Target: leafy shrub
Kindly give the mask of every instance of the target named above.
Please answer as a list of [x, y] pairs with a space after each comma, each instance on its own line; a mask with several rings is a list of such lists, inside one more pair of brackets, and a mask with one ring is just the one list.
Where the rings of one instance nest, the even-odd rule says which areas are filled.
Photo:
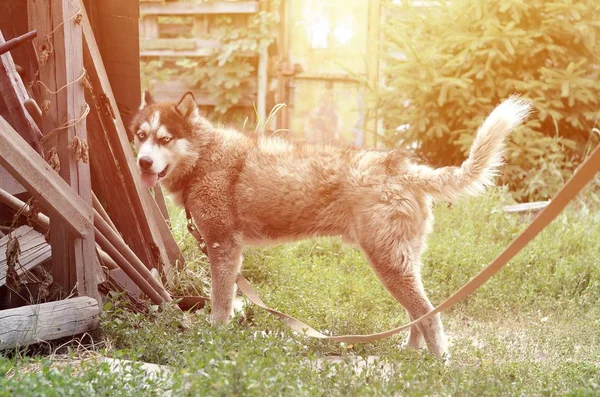
[[390, 146], [414, 146], [421, 157], [435, 165], [459, 164], [467, 154], [476, 129], [486, 115], [501, 101], [516, 92], [534, 101], [535, 110], [529, 121], [513, 135], [502, 180], [510, 186], [517, 200], [549, 198], [566, 179], [581, 160], [599, 115], [600, 105], [600, 3], [595, 0], [565, 1], [479, 0], [457, 0], [448, 5], [443, 2], [429, 2], [429, 7], [416, 7], [409, 1], [389, 5], [384, 29], [386, 86], [378, 94], [378, 109], [388, 128], [385, 139]]
[[[145, 87], [151, 88], [151, 80], [166, 81], [174, 78], [189, 82], [191, 88], [198, 88], [208, 93], [216, 102], [215, 110], [215, 117], [221, 116], [241, 103], [243, 99], [256, 100], [248, 94], [256, 91], [256, 69], [260, 52], [275, 42], [274, 30], [280, 16], [277, 12], [261, 11], [248, 17], [247, 23], [240, 27], [238, 20], [231, 16], [225, 15], [217, 17], [211, 33], [206, 36], [197, 36], [202, 38], [218, 40], [220, 44], [211, 54], [204, 57], [183, 57], [171, 58], [167, 57], [141, 62], [142, 82]], [[169, 22], [185, 26], [186, 20], [178, 17], [168, 17]], [[270, 4], [276, 10], [278, 4], [277, 0], [271, 0]], [[195, 37], [196, 33], [192, 32], [190, 37]]]

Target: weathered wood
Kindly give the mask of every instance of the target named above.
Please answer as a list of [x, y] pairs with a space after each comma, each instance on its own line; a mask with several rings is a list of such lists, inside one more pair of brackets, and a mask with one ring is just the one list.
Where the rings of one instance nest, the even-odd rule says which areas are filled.
[[114, 231], [118, 232], [118, 230], [114, 224], [112, 220], [106, 212], [104, 208], [94, 193], [93, 196], [93, 207], [95, 211], [97, 211], [100, 215], [109, 225]]
[[38, 200], [50, 211], [50, 216], [54, 215], [68, 226], [70, 231], [79, 237], [92, 236], [92, 208], [85, 203], [73, 190], [25, 141], [4, 119], [0, 117], [0, 160], [0, 164]]
[[[2, 96], [10, 114], [11, 124], [25, 139], [36, 151], [41, 152], [40, 140], [42, 135], [38, 126], [25, 108], [24, 103], [29, 97], [21, 78], [17, 72], [10, 51], [0, 56], [0, 93]], [[6, 42], [0, 30], [0, 44]]]
[[0, 286], [3, 286], [6, 282], [7, 269], [8, 269], [6, 253], [6, 247], [10, 237], [17, 238], [19, 242], [21, 253], [18, 259], [20, 264], [15, 269], [18, 275], [21, 275], [41, 264], [51, 258], [51, 247], [46, 241], [44, 236], [29, 226], [24, 225], [18, 228], [12, 232], [10, 236], [3, 237], [0, 241]]
[[[16, 211], [23, 209], [23, 213], [27, 216], [30, 212], [30, 208], [27, 204], [0, 188], [0, 202], [4, 203]], [[106, 263], [107, 267], [113, 269], [118, 267], [114, 261], [102, 250], [97, 243], [96, 247], [99, 256], [102, 261]], [[37, 225], [47, 230], [49, 227], [50, 222], [48, 217], [42, 213], [38, 213], [35, 222]]]
[[[83, 71], [83, 42], [81, 26], [74, 17], [82, 6], [80, 0], [51, 0], [53, 31], [52, 42], [54, 58], [55, 85], [60, 88], [65, 87], [53, 96], [52, 100], [56, 101], [58, 127], [70, 123], [71, 127], [59, 130], [55, 134], [55, 143], [60, 163], [59, 173], [64, 180], [71, 185], [85, 203], [91, 207], [92, 203], [91, 182], [89, 164], [76, 158], [69, 146], [76, 137], [87, 143], [86, 119], [83, 117], [86, 107], [83, 82], [72, 83], [81, 78]], [[51, 214], [50, 237], [53, 246], [52, 269], [54, 283], [62, 288], [63, 292], [71, 291], [77, 285], [78, 294], [99, 298], [96, 280], [97, 273], [94, 235], [81, 239], [72, 237], [61, 222], [53, 222]]]
[[[109, 81], [86, 13], [82, 10], [84, 15], [82, 22], [85, 43], [84, 52], [86, 59], [86, 66], [92, 86], [97, 96], [104, 98], [107, 111], [101, 115], [103, 128], [106, 132], [106, 139], [110, 144], [111, 158], [121, 172], [121, 182], [125, 189], [126, 195], [119, 199], [120, 214], [110, 213], [116, 208], [107, 207], [107, 211], [127, 241], [135, 240], [140, 244], [138, 249], [146, 252], [148, 260], [145, 265], [151, 268], [156, 268], [165, 273], [168, 269], [162, 270], [163, 265], [169, 268], [178, 258], [170, 258], [165, 247], [165, 243], [159, 231], [158, 223], [165, 220], [155, 218], [152, 205], [156, 205], [149, 191], [142, 186], [139, 174], [125, 128], [121, 119]], [[136, 223], [131, 223], [129, 231], [119, 225], [120, 216], [124, 210], [138, 218]], [[158, 257], [154, 256], [152, 249], [153, 244], [157, 247]], [[139, 239], [140, 232], [144, 239]]]
[[0, 311], [0, 349], [7, 349], [55, 339], [65, 337], [71, 337], [97, 329], [99, 322], [99, 308], [97, 299], [88, 297], [78, 297], [69, 299], [35, 305], [26, 306]]
[[139, 0], [102, 0], [98, 2], [97, 24], [101, 28], [94, 31], [95, 39], [98, 44], [105, 71], [112, 87], [112, 93], [118, 106], [120, 115], [126, 126], [130, 121], [141, 100], [139, 32]]
[[102, 265], [106, 266], [109, 270], [109, 271], [112, 270], [119, 269], [119, 267], [115, 261], [104, 251], [98, 247], [97, 246], [98, 255]]
[[[15, 211], [23, 210], [23, 215], [28, 216], [30, 212], [30, 207], [24, 202], [15, 197], [9, 192], [0, 187], [0, 202], [1, 202], [10, 207]], [[35, 222], [40, 226], [48, 230], [49, 224], [49, 218], [45, 215], [41, 213], [38, 213]]]
[[165, 301], [159, 292], [151, 285], [149, 281], [142, 276], [136, 269], [102, 233], [97, 228], [96, 231], [95, 236], [100, 247], [113, 259], [120, 269], [122, 269], [140, 288], [155, 304], [161, 304]]
[[140, 11], [141, 15], [184, 15], [207, 14], [249, 14], [259, 12], [259, 1], [238, 1], [234, 2], [228, 1], [216, 1], [214, 2], [173, 2], [160, 4], [140, 2]]
[[[120, 255], [127, 260], [141, 277], [141, 279], [134, 274], [129, 276], [139, 284], [143, 284], [142, 279], [146, 281], [161, 297], [164, 301], [169, 302], [172, 300], [169, 293], [164, 288], [152, 275], [149, 270], [139, 259], [135, 254], [124, 242], [121, 237], [114, 231], [110, 227], [101, 217], [100, 215], [96, 213], [94, 219], [95, 226], [102, 236], [106, 238], [114, 248], [116, 248]], [[111, 248], [102, 246], [103, 249], [108, 252], [119, 265], [119, 260], [109, 251], [105, 248]], [[127, 269], [123, 268], [123, 270], [127, 272]]]

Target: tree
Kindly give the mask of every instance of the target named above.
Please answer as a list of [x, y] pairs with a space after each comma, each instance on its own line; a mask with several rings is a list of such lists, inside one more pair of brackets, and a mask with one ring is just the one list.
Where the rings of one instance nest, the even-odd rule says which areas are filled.
[[388, 127], [384, 138], [388, 144], [396, 147], [413, 146], [424, 160], [436, 165], [460, 164], [467, 153], [477, 127], [496, 105], [514, 93], [520, 94], [534, 102], [534, 113], [528, 122], [514, 134], [508, 150], [502, 181], [510, 185], [516, 199], [545, 199], [552, 195], [571, 173], [592, 139], [592, 129], [598, 122], [600, 111], [600, 2], [596, 0], [563, 1], [525, 0], [454, 0], [450, 2], [426, 2], [428, 6], [415, 6], [412, 1], [386, 5], [387, 17], [384, 26], [386, 48], [384, 59], [385, 86], [378, 90], [378, 111]]

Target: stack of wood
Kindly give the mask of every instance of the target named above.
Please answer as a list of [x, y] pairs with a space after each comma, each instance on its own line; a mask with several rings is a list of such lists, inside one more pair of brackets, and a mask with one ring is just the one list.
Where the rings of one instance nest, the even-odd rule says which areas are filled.
[[[96, 327], [103, 294], [115, 289], [124, 292], [139, 310], [143, 310], [143, 296], [157, 305], [173, 300], [163, 285], [168, 284], [175, 266], [183, 266], [183, 258], [170, 231], [166, 207], [160, 189], [150, 192], [141, 185], [128, 136], [111, 87], [83, 0], [27, 0], [28, 30], [37, 32], [37, 37], [1, 55], [0, 86], [5, 113], [0, 109], [0, 307], [0, 340], [0, 349], [86, 332]], [[11, 53], [26, 54], [27, 64], [16, 67]], [[30, 78], [28, 84], [24, 84], [19, 71]], [[0, 31], [0, 46], [6, 41]]]

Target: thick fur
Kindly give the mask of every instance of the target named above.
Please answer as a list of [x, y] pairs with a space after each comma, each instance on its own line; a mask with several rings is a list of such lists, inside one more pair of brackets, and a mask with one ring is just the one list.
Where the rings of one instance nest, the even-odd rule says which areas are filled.
[[[424, 291], [420, 273], [420, 259], [427, 235], [432, 229], [432, 199], [454, 200], [464, 194], [475, 194], [490, 186], [501, 164], [505, 138], [528, 115], [529, 105], [514, 96], [496, 108], [479, 129], [467, 160], [459, 167], [434, 168], [414, 163], [406, 153], [396, 150], [388, 151], [332, 147], [323, 145], [296, 145], [280, 138], [261, 137], [252, 139], [234, 130], [215, 126], [200, 116], [192, 97], [176, 103], [162, 103], [145, 106], [133, 121], [132, 129], [135, 135], [143, 126], [145, 133], [154, 137], [159, 130], [174, 137], [168, 145], [153, 153], [159, 157], [154, 162], [170, 162], [161, 183], [180, 205], [188, 206], [206, 242], [211, 269], [212, 319], [214, 323], [227, 322], [231, 318], [236, 276], [242, 264], [243, 245], [264, 245], [320, 236], [342, 236], [344, 241], [361, 248], [381, 282], [404, 307], [412, 319], [422, 316], [433, 308]], [[418, 348], [426, 345], [435, 355], [442, 356], [449, 352], [440, 316], [438, 315], [412, 328], [407, 341], [408, 346]], [[144, 145], [136, 139], [137, 147]]]

